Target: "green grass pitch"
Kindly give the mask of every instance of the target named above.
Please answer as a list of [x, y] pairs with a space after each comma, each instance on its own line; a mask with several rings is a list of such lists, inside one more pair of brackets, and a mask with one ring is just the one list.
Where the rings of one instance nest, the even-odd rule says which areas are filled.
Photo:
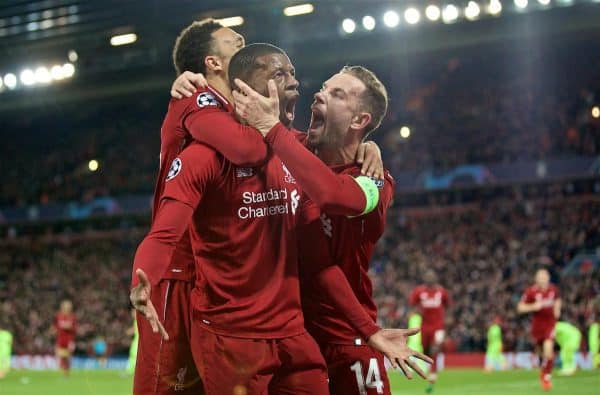
[[[122, 395], [131, 394], [132, 379], [114, 371], [73, 371], [70, 378], [64, 378], [57, 372], [12, 371], [6, 378], [0, 381], [0, 395]], [[489, 394], [498, 395], [532, 395], [544, 393], [539, 386], [537, 371], [514, 371], [486, 374], [479, 370], [448, 370], [440, 374], [439, 381], [436, 385], [433, 394], [456, 395], [474, 394], [481, 395]], [[559, 377], [555, 375], [554, 388], [550, 393], [557, 395], [575, 395], [600, 394], [600, 371], [579, 371], [572, 377]], [[424, 394], [426, 383], [420, 379], [406, 380], [399, 373], [389, 372], [394, 395], [403, 395]]]

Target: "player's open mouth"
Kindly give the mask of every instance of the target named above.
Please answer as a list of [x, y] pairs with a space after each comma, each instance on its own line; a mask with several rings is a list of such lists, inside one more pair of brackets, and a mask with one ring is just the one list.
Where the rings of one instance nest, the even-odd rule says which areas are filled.
[[288, 100], [285, 106], [285, 116], [290, 122], [294, 120], [295, 112], [296, 98]]
[[325, 124], [326, 119], [322, 112], [317, 108], [313, 106], [311, 109], [312, 111], [311, 119], [309, 127], [309, 131], [317, 131], [323, 128]]

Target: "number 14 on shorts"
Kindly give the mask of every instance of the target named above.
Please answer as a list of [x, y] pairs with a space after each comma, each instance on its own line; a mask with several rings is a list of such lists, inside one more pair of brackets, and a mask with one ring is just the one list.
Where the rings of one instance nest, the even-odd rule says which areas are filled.
[[378, 362], [376, 358], [370, 358], [369, 365], [366, 377], [363, 375], [364, 370], [361, 361], [357, 361], [349, 367], [355, 374], [360, 395], [367, 395], [367, 388], [377, 389], [376, 390], [378, 394], [383, 394], [384, 384], [381, 378]]

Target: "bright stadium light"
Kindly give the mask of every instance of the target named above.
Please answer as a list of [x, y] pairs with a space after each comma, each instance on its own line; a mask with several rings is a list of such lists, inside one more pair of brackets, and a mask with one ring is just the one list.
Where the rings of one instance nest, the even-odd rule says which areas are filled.
[[73, 64], [69, 63], [65, 63], [62, 67], [63, 73], [65, 78], [69, 78], [73, 76], [75, 72], [75, 68]]
[[528, 0], [514, 0], [514, 3], [517, 8], [522, 9], [526, 8], [528, 4]]
[[35, 79], [36, 83], [47, 83], [51, 82], [52, 79], [50, 73], [47, 68], [42, 66], [43, 67], [38, 67], [35, 71], [34, 76], [35, 74]]
[[285, 16], [294, 16], [312, 13], [314, 11], [314, 7], [313, 5], [309, 3], [304, 3], [306, 4], [301, 4], [284, 8], [283, 12]]
[[110, 38], [110, 42], [112, 46], [118, 46], [131, 44], [137, 41], [137, 35], [134, 33], [128, 33], [130, 34], [117, 35]]
[[99, 167], [99, 163], [97, 160], [93, 159], [88, 162], [88, 169], [93, 172], [97, 171]]
[[455, 5], [451, 4], [447, 4], [449, 5], [445, 6], [442, 12], [442, 18], [445, 23], [451, 23], [457, 20], [459, 13], [458, 9]]
[[343, 20], [342, 24], [342, 28], [345, 33], [350, 34], [354, 32], [356, 28], [356, 24], [355, 24], [354, 20], [350, 19], [351, 18], [347, 18]]
[[544, 5], [548, 5], [550, 4], [550, 0], [538, 0], [538, 4], [539, 2], [540, 4], [546, 6]]
[[76, 62], [78, 59], [78, 53], [74, 50], [70, 50], [68, 53], [68, 57], [69, 61], [74, 62]]
[[235, 16], [233, 17], [229, 17], [216, 20], [220, 24], [225, 27], [230, 27], [242, 25], [244, 22], [244, 18], [240, 16]]
[[412, 25], [417, 24], [420, 20], [420, 12], [415, 8], [411, 7], [407, 9], [406, 9], [404, 13], [404, 17], [407, 23]]
[[362, 24], [365, 29], [370, 31], [374, 29], [376, 25], [376, 19], [369, 15], [362, 17]]
[[58, 65], [54, 65], [50, 70], [50, 74], [53, 80], [61, 80], [65, 78], [65, 74], [62, 66]]
[[409, 138], [411, 134], [411, 131], [409, 127], [407, 126], [402, 126], [400, 129], [400, 136], [405, 139]]
[[10, 73], [9, 73], [4, 76], [4, 84], [8, 89], [12, 90], [16, 87], [17, 83], [17, 78], [14, 74]]
[[436, 21], [440, 18], [441, 14], [441, 12], [438, 6], [434, 5], [430, 5], [426, 7], [425, 12], [426, 17], [431, 21]]
[[469, 20], [474, 20], [478, 18], [480, 14], [481, 11], [479, 5], [474, 1], [470, 1], [465, 9], [465, 17]]
[[591, 110], [591, 114], [593, 118], [597, 119], [600, 118], [600, 107], [598, 106], [594, 106]]
[[497, 15], [501, 13], [502, 9], [502, 5], [499, 0], [491, 0], [488, 6], [488, 13], [490, 13], [492, 15]]
[[35, 75], [33, 71], [29, 69], [24, 69], [20, 74], [20, 79], [23, 84], [27, 86], [29, 86], [35, 84], [36, 80], [35, 79]]
[[391, 28], [398, 26], [400, 19], [399, 15], [394, 11], [386, 11], [383, 16], [383, 20], [385, 25]]

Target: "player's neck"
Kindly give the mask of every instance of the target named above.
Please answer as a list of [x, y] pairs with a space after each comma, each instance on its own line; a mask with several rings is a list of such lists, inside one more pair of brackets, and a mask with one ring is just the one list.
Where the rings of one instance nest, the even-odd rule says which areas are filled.
[[347, 144], [341, 147], [331, 147], [327, 146], [318, 148], [316, 152], [318, 156], [323, 162], [329, 166], [335, 166], [351, 164], [355, 162], [356, 155], [358, 148], [359, 142], [352, 142], [354, 143]]
[[226, 80], [217, 75], [207, 75], [207, 82], [233, 105], [233, 99], [230, 87]]

